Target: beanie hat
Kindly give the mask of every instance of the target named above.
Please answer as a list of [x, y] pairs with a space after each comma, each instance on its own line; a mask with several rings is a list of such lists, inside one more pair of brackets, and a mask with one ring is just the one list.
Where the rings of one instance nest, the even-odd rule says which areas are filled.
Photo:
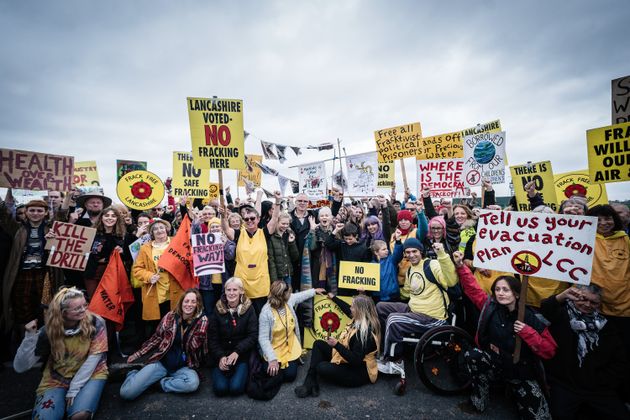
[[215, 217], [214, 217], [210, 219], [209, 219], [207, 223], [208, 226], [215, 224], [221, 225], [221, 220], [219, 218]]
[[413, 222], [413, 216], [410, 210], [402, 210], [398, 212], [397, 219], [399, 223], [402, 220], [407, 220], [411, 222]]
[[403, 246], [403, 250], [408, 250], [406, 249], [413, 248], [417, 249], [422, 253], [424, 253], [424, 247], [420, 241], [416, 238], [411, 237], [413, 238], [409, 238], [404, 242]]

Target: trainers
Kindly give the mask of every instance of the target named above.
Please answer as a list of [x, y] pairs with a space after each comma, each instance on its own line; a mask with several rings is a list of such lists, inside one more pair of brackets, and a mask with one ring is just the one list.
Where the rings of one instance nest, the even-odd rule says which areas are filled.
[[404, 362], [402, 359], [398, 361], [385, 361], [377, 360], [377, 368], [379, 372], [392, 375], [395, 374], [400, 374], [404, 373]]

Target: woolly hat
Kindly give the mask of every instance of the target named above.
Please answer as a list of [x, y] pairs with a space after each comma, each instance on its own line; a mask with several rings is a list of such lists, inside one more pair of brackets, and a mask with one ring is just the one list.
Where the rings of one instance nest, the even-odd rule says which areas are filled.
[[401, 210], [400, 212], [399, 210], [397, 217], [397, 221], [399, 222], [402, 220], [407, 220], [411, 222], [413, 222], [413, 216], [410, 210]]
[[403, 250], [408, 250], [406, 249], [413, 248], [417, 249], [422, 253], [424, 253], [424, 247], [420, 241], [416, 238], [411, 237], [413, 238], [409, 238], [404, 242], [403, 246]]

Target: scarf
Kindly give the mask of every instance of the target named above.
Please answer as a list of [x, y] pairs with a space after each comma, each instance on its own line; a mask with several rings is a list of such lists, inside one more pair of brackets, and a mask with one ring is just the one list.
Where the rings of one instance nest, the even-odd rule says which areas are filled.
[[599, 335], [599, 331], [606, 325], [607, 321], [597, 310], [590, 314], [585, 314], [579, 311], [571, 300], [567, 300], [566, 304], [569, 318], [569, 323], [572, 330], [577, 334], [578, 340], [577, 351], [579, 366], [581, 367], [584, 359], [588, 352], [598, 345]]

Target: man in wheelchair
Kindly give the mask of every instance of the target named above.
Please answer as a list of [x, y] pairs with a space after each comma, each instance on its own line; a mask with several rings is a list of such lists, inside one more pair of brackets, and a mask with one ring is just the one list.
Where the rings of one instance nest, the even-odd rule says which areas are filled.
[[445, 251], [441, 243], [434, 243], [433, 248], [437, 255], [437, 259], [432, 260], [425, 257], [424, 246], [417, 238], [409, 238], [403, 244], [404, 254], [411, 265], [406, 274], [404, 287], [409, 293], [410, 298], [408, 303], [392, 302], [379, 302], [376, 308], [384, 335], [383, 358], [378, 365], [379, 371], [390, 374], [395, 373], [400, 373], [404, 375], [404, 363], [402, 357], [404, 336], [414, 333], [420, 335], [431, 328], [447, 324], [449, 300], [447, 289], [454, 286], [459, 282], [455, 267], [450, 257]]

